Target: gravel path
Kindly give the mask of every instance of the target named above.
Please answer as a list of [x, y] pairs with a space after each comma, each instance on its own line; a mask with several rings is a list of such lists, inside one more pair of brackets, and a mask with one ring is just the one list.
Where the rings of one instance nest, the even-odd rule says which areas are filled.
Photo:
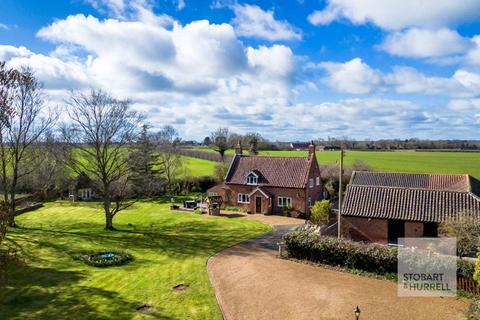
[[360, 319], [377, 320], [423, 319], [442, 320], [463, 319], [469, 304], [469, 300], [456, 298], [401, 298], [397, 296], [397, 288], [395, 283], [337, 271], [277, 258], [277, 243], [285, 232], [304, 221], [282, 217], [266, 217], [256, 215], [244, 217], [271, 223], [276, 230], [266, 235], [247, 241], [223, 251], [209, 259], [207, 267], [208, 273], [214, 288], [225, 319], [229, 320], [252, 319], [293, 319], [297, 320], [308, 319], [348, 320], [353, 318], [353, 308], [359, 304], [361, 311]]

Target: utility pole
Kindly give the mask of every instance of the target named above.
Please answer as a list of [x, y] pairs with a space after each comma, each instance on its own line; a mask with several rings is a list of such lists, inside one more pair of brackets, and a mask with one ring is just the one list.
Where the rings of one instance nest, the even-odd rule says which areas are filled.
[[341, 237], [341, 224], [342, 204], [342, 190], [343, 170], [343, 165], [344, 151], [345, 150], [341, 149], [340, 158], [340, 162], [339, 181], [339, 198], [338, 196], [339, 201], [338, 206], [337, 223], [338, 231], [337, 231], [339, 240]]

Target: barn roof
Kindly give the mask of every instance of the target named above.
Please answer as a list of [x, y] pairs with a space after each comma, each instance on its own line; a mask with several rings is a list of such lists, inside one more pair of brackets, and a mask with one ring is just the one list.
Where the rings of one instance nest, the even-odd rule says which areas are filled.
[[451, 175], [404, 173], [358, 172], [354, 172], [350, 183], [347, 187], [344, 200], [342, 214], [347, 215], [371, 218], [396, 219], [426, 222], [440, 222], [449, 217], [454, 217], [461, 213], [468, 214], [480, 218], [480, 198], [478, 194], [478, 180], [467, 175]]

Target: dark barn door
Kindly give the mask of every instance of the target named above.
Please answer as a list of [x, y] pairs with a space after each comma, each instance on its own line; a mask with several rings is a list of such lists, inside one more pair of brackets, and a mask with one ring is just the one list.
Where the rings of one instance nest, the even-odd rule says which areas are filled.
[[257, 213], [261, 213], [262, 209], [262, 198], [260, 197], [256, 197], [255, 200], [255, 209], [256, 207], [255, 212]]
[[405, 232], [404, 221], [400, 220], [388, 220], [388, 243], [394, 244], [398, 244], [398, 238], [403, 238], [405, 234]]

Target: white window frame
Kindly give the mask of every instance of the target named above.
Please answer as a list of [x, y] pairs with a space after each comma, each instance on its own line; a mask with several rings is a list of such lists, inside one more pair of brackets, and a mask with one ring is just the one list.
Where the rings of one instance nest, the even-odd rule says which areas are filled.
[[238, 193], [237, 196], [237, 203], [250, 203], [250, 196], [248, 194]]
[[292, 205], [292, 199], [291, 197], [279, 196], [277, 199], [277, 203], [278, 207], [282, 207], [287, 206], [291, 207]]
[[316, 178], [316, 185], [319, 186], [320, 184], [320, 178], [318, 175]]
[[246, 177], [246, 184], [249, 185], [257, 185], [258, 183], [258, 177], [254, 172], [250, 172]]
[[309, 180], [309, 187], [312, 188], [314, 187], [314, 180], [315, 179], [311, 178]]

